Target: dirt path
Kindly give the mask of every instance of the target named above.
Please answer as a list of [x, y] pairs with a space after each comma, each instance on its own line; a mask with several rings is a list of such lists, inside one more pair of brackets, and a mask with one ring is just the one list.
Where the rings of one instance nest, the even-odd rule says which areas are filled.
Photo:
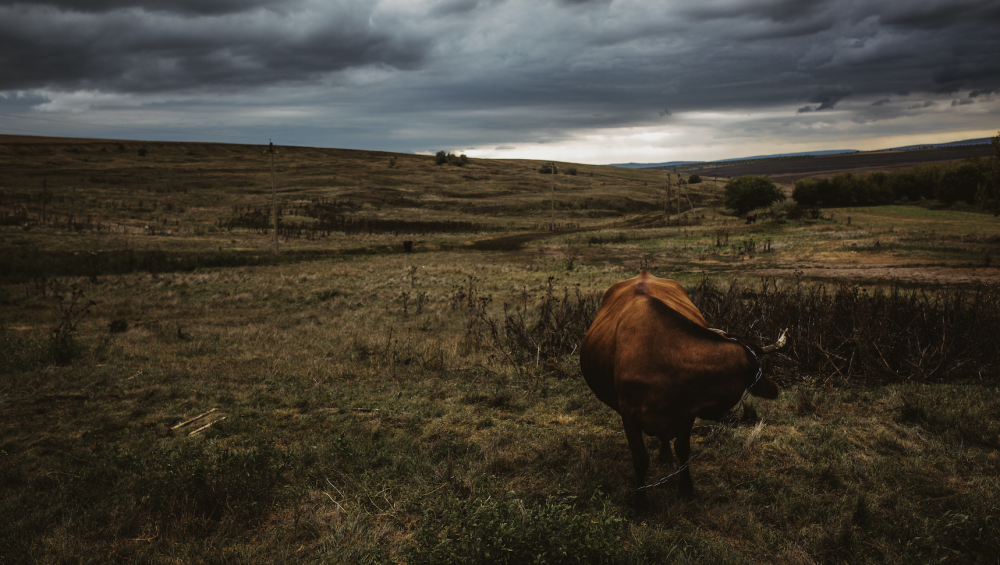
[[602, 228], [588, 228], [572, 230], [521, 233], [512, 235], [489, 238], [475, 241], [468, 245], [469, 248], [478, 250], [489, 251], [513, 251], [518, 250], [531, 241], [569, 234], [590, 231], [595, 231]]
[[[472, 242], [467, 247], [472, 249], [490, 251], [512, 251], [520, 249], [526, 244], [532, 241], [570, 234], [599, 231], [613, 226], [600, 226], [567, 230], [521, 233], [483, 239]], [[614, 229], [626, 229], [630, 227], [646, 224], [655, 221], [658, 215], [643, 215], [624, 222], [620, 226], [616, 224]]]

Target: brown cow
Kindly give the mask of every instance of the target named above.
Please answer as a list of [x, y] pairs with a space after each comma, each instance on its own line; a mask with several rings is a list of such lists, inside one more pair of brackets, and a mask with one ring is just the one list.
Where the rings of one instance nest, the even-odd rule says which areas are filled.
[[[710, 328], [681, 285], [674, 280], [660, 279], [643, 270], [637, 277], [614, 284], [604, 295], [600, 309], [581, 345], [581, 370], [588, 384], [598, 398], [620, 414], [633, 460], [637, 488], [645, 484], [649, 461], [642, 434], [657, 436], [661, 442], [660, 462], [672, 461], [669, 441], [676, 439], [674, 446], [680, 467], [689, 461], [690, 437], [695, 418], [719, 420], [738, 403], [746, 388], [753, 385], [750, 394], [769, 399], [778, 397], [779, 387], [763, 375], [754, 386], [760, 367], [756, 354], [745, 341]], [[682, 495], [692, 495], [694, 486], [687, 468], [679, 473], [679, 488]], [[644, 510], [649, 506], [645, 492], [636, 492], [636, 510]], [[775, 345], [756, 350], [766, 354], [784, 346], [784, 333]]]

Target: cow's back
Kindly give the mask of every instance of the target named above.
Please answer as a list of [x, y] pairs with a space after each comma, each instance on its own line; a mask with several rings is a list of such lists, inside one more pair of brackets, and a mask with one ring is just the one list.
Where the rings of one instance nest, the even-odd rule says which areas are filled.
[[646, 270], [635, 277], [615, 284], [603, 296], [601, 307], [581, 345], [581, 370], [589, 386], [601, 401], [619, 412], [619, 408], [614, 378], [615, 341], [616, 331], [622, 315], [633, 301], [640, 298], [651, 297], [658, 299], [667, 306], [701, 327], [708, 327], [707, 322], [691, 301], [683, 287], [676, 281], [654, 277]]

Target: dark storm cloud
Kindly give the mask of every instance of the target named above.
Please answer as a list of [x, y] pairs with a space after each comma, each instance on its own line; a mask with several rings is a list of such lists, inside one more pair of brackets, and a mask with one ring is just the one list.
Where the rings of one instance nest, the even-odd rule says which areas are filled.
[[871, 106], [880, 107], [888, 104], [891, 102], [889, 98], [882, 98], [872, 103]]
[[941, 85], [947, 85], [969, 81], [975, 81], [988, 80], [1000, 75], [1000, 64], [985, 62], [977, 62], [973, 63], [961, 63], [939, 68], [934, 71], [933, 78], [934, 82]]
[[263, 8], [284, 13], [299, 4], [298, 0], [285, 1], [273, 0], [79, 0], [47, 0], [31, 2], [4, 0], [0, 0], [0, 7], [11, 7], [19, 5], [30, 5], [36, 7], [46, 7], [62, 12], [97, 13], [105, 13], [118, 10], [139, 10], [147, 12], [159, 12], [186, 15], [217, 15], [247, 12]]
[[613, 0], [557, 0], [560, 4], [568, 6], [595, 5], [605, 5], [610, 4]]
[[807, 96], [808, 101], [817, 104], [816, 106], [806, 106], [798, 109], [798, 113], [810, 112], [815, 111], [832, 110], [838, 102], [852, 94], [849, 89], [841, 88], [835, 88], [831, 89], [825, 89]]
[[[48, 88], [60, 90], [88, 89], [109, 92], [161, 92], [262, 86], [315, 79], [327, 73], [370, 64], [408, 70], [419, 66], [427, 54], [429, 42], [417, 35], [401, 35], [372, 26], [369, 13], [349, 6], [313, 15], [307, 12], [282, 15], [268, 12], [232, 15], [225, 17], [194, 15], [167, 15], [136, 10], [119, 10], [104, 14], [63, 11], [48, 7], [18, 5], [0, 9], [0, 91]], [[249, 6], [249, 3], [219, 2], [215, 8]], [[170, 3], [175, 13], [185, 12], [189, 3]]]
[[979, 25], [989, 25], [993, 23], [1000, 23], [1000, 3], [976, 0], [924, 0], [907, 2], [886, 2], [880, 11], [880, 18], [883, 24], [905, 28], [932, 30], [947, 29], [963, 22], [973, 22]]
[[998, 91], [994, 89], [983, 89], [979, 90], [974, 90], [969, 93], [969, 98], [975, 98], [979, 96], [988, 96], [993, 94]]
[[684, 13], [695, 19], [756, 19], [761, 18], [779, 22], [792, 22], [820, 14], [831, 5], [835, 4], [834, 0], [757, 0], [740, 2], [711, 0], [706, 2], [700, 2], [684, 8]]

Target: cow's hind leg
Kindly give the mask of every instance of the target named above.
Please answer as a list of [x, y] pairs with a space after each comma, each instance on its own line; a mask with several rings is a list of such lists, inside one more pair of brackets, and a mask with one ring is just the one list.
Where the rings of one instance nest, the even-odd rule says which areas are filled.
[[[644, 443], [641, 427], [634, 419], [623, 416], [624, 431], [628, 442], [628, 446], [632, 456], [635, 473], [635, 484], [637, 489], [644, 485], [649, 466], [650, 459]], [[637, 512], [647, 512], [649, 506], [648, 497], [645, 492], [636, 492], [634, 496], [634, 507]]]
[[691, 451], [690, 446], [690, 437], [694, 421], [693, 417], [688, 423], [687, 421], [684, 428], [678, 435], [674, 443], [674, 447], [678, 460], [679, 467], [684, 467], [678, 476], [679, 482], [679, 492], [682, 497], [688, 497], [693, 496], [694, 490], [689, 468]]

